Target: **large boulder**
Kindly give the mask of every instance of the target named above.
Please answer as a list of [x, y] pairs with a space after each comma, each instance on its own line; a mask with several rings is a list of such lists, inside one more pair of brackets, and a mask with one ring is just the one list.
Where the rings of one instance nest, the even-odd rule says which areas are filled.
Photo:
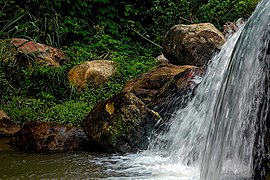
[[118, 152], [122, 153], [129, 152], [135, 152], [139, 150], [147, 147], [148, 143], [148, 137], [150, 133], [153, 129], [154, 125], [160, 118], [159, 114], [147, 108], [143, 102], [132, 93], [120, 93], [109, 99], [104, 102], [102, 102], [92, 109], [92, 110], [84, 121], [83, 126], [85, 132], [89, 139], [99, 145], [99, 147], [108, 152]]
[[31, 65], [31, 64], [36, 62], [39, 64], [49, 66], [53, 66], [57, 67], [58, 66], [68, 59], [68, 58], [62, 50], [43, 44], [34, 42], [29, 40], [17, 38], [11, 38], [13, 39], [1, 40], [0, 45], [3, 51], [2, 58], [5, 62], [10, 61], [16, 61], [19, 63], [26, 63], [27, 65]]
[[112, 61], [106, 60], [94, 60], [92, 61], [87, 61], [81, 64], [74, 67], [69, 71], [68, 76], [69, 81], [76, 87], [80, 89], [82, 89], [88, 87], [92, 87], [97, 88], [103, 85], [108, 81], [111, 76], [113, 76], [116, 70], [116, 63]]
[[0, 136], [10, 136], [14, 134], [20, 130], [20, 127], [15, 124], [17, 123], [14, 123], [4, 111], [0, 110]]
[[206, 65], [211, 58], [214, 52], [218, 49], [225, 43], [225, 39], [222, 33], [211, 24], [209, 23], [200, 23], [202, 24], [182, 25], [177, 25], [172, 27], [166, 34], [163, 44], [163, 52], [164, 56], [168, 59], [170, 63], [177, 65], [190, 65], [201, 66]]
[[136, 78], [135, 78], [131, 80], [126, 83], [122, 90], [122, 92], [132, 92], [146, 104], [149, 104], [152, 100], [152, 99], [166, 83], [170, 82], [174, 77], [176, 75], [180, 73], [185, 71], [185, 70], [193, 68], [195, 66], [178, 66], [170, 64], [166, 64], [168, 65], [162, 65], [157, 67], [146, 73], [142, 74]]
[[28, 151], [53, 151], [74, 150], [80, 150], [85, 148], [88, 144], [88, 139], [82, 129], [77, 127], [46, 123], [47, 122], [31, 122], [24, 124], [20, 131], [14, 134], [10, 142], [11, 145], [20, 149]]
[[197, 86], [201, 81], [201, 79], [205, 72], [205, 68], [197, 67], [192, 67], [194, 68], [189, 68], [182, 72], [178, 74], [170, 81], [164, 86], [159, 91], [152, 99], [150, 105], [149, 103], [148, 107], [159, 113], [163, 120], [164, 122], [168, 119], [170, 119], [171, 115], [177, 110], [181, 108], [184, 108], [187, 104], [192, 98], [195, 92], [194, 92]]

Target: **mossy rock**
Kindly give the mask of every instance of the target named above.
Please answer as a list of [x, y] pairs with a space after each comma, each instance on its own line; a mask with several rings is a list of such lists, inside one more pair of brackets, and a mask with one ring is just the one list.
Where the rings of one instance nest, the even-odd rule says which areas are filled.
[[211, 24], [209, 23], [202, 23], [198, 24], [184, 25], [182, 24], [173, 26], [166, 34], [163, 43], [163, 53], [165, 57], [171, 63], [177, 65], [186, 65], [203, 66], [207, 64], [211, 59], [216, 50], [220, 49], [223, 44], [225, 43], [225, 39], [222, 33]]
[[108, 152], [118, 152], [122, 153], [129, 152], [134, 152], [147, 147], [148, 143], [148, 138], [151, 133], [153, 129], [155, 124], [160, 118], [159, 114], [147, 108], [143, 102], [132, 93], [120, 93], [105, 101], [100, 103], [94, 108], [92, 110], [86, 118], [83, 123], [83, 127], [85, 132], [89, 139], [99, 145], [102, 150]]

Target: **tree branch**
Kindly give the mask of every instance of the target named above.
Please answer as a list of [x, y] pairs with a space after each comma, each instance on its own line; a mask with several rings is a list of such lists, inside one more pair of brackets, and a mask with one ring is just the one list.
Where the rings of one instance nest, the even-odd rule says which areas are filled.
[[144, 36], [139, 32], [136, 30], [132, 28], [131, 27], [132, 30], [144, 39], [153, 44], [161, 49], [163, 49], [161, 48], [163, 47], [158, 44], [149, 39]]

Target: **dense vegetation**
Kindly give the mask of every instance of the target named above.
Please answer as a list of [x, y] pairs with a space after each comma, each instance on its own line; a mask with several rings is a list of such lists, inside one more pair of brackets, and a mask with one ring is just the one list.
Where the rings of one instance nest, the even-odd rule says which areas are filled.
[[[16, 37], [26, 38], [60, 48], [68, 54], [70, 60], [60, 67], [56, 68], [50, 67], [43, 67], [38, 65], [28, 68], [14, 63], [2, 64], [3, 53], [0, 48], [0, 108], [7, 112], [16, 122], [20, 123], [31, 120], [50, 121], [64, 123], [78, 124], [98, 101], [105, 99], [120, 91], [126, 81], [156, 66], [155, 56], [161, 53], [160, 47], [164, 34], [171, 26], [181, 23], [187, 24], [203, 22], [211, 22], [221, 30], [224, 23], [228, 21], [234, 21], [240, 17], [247, 18], [253, 11], [259, 0], [162, 0], [155, 0], [151, 1], [135, 0], [118, 1], [112, 0], [30, 0], [26, 1], [20, 0], [0, 0], [0, 35], [1, 39]], [[89, 88], [83, 91], [79, 91], [70, 85], [67, 80], [67, 73], [73, 66], [85, 61], [94, 59], [109, 59], [118, 62], [119, 70], [109, 83], [98, 89]]]

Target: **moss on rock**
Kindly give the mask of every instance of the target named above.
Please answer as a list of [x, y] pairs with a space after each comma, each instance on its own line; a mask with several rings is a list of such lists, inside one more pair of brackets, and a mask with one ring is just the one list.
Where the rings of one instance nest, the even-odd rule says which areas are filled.
[[103, 151], [112, 152], [133, 152], [137, 151], [146, 147], [148, 143], [147, 141], [151, 131], [157, 121], [160, 117], [157, 113], [147, 108], [143, 102], [132, 93], [120, 93], [109, 99], [97, 105], [89, 114], [83, 123], [83, 127], [88, 138], [98, 144]]

